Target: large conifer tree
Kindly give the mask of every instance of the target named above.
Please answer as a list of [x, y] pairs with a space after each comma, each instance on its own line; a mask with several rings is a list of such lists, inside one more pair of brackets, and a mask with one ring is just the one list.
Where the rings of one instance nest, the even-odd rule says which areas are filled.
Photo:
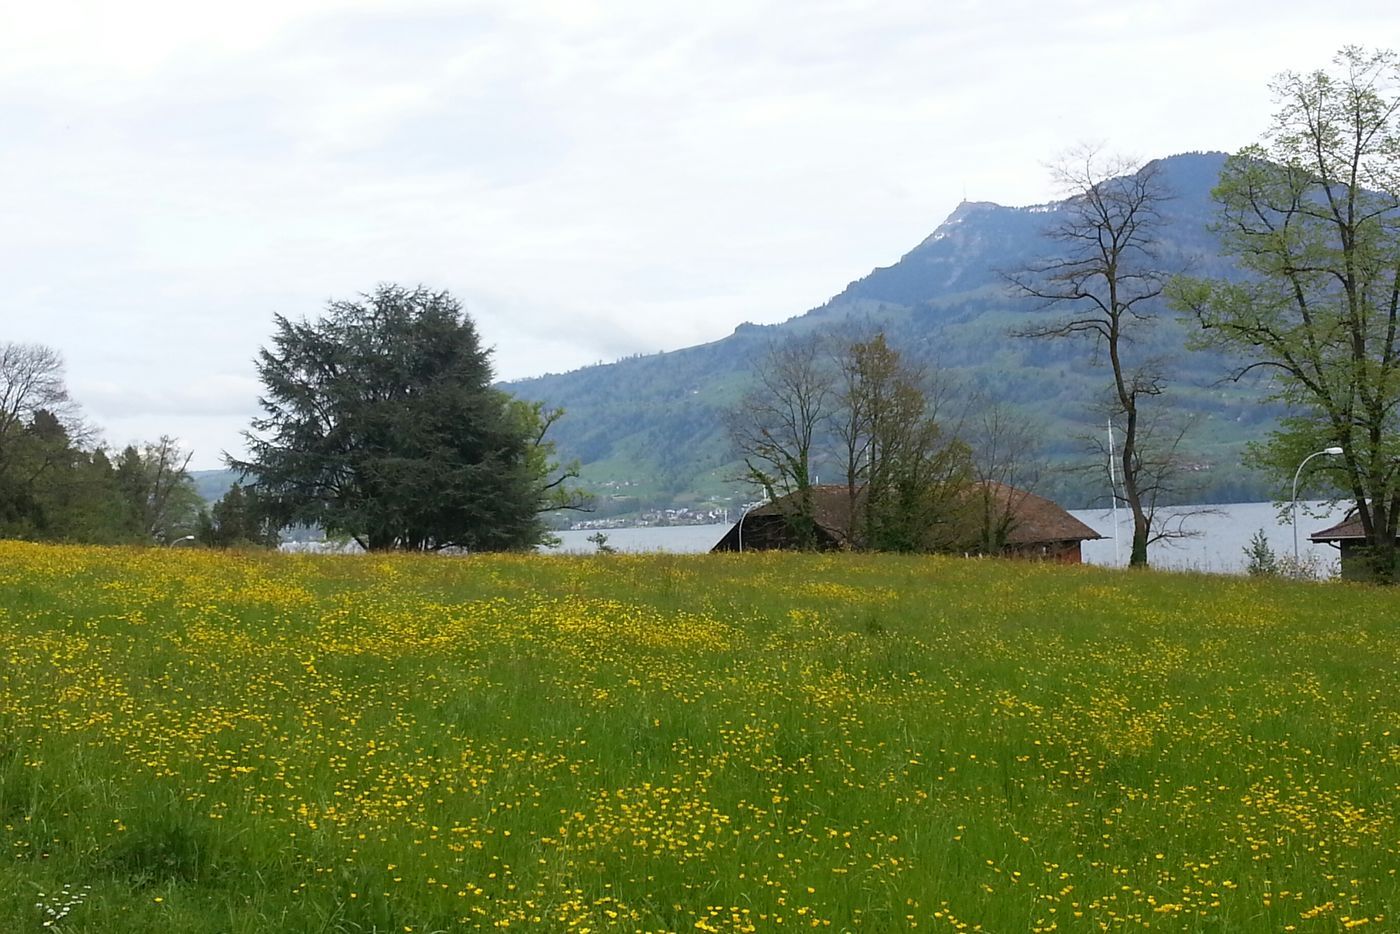
[[482, 347], [473, 323], [450, 293], [383, 284], [357, 301], [332, 301], [321, 320], [296, 322], [277, 315], [271, 347], [261, 349], [257, 365], [266, 392], [260, 401], [266, 415], [253, 421], [247, 462], [230, 459], [231, 466], [246, 473], [278, 522], [315, 524], [352, 537], [368, 550], [511, 549], [530, 546], [540, 538], [535, 489], [527, 458], [528, 441], [508, 414], [508, 397], [491, 387], [490, 352]]

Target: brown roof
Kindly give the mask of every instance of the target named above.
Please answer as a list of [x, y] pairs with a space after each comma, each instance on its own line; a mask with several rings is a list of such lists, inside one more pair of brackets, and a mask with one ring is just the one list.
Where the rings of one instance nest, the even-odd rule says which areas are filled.
[[1097, 540], [1103, 537], [1059, 506], [1046, 498], [999, 483], [988, 483], [988, 487], [999, 504], [1005, 508], [1013, 518], [1007, 537], [1007, 545], [1027, 545], [1067, 541]]
[[[1007, 538], [1008, 545], [1030, 545], [1070, 541], [1095, 540], [1103, 537], [1053, 502], [1043, 497], [1002, 484], [990, 483], [988, 487], [999, 504], [1008, 509], [1013, 518]], [[816, 523], [839, 540], [844, 540], [845, 532], [850, 526], [851, 506], [848, 487], [838, 484], [824, 484], [811, 487]], [[751, 517], [788, 515], [793, 511], [794, 492], [751, 510], [747, 515]], [[857, 494], [857, 509], [863, 497]]]
[[[844, 540], [847, 530], [851, 525], [851, 506], [848, 486], [833, 484], [824, 484], [811, 487], [814, 517], [817, 525], [840, 540]], [[796, 510], [797, 493], [791, 493], [748, 511], [748, 517], [779, 516], [790, 515]], [[857, 492], [857, 509], [864, 498], [863, 492]]]
[[1358, 513], [1347, 517], [1343, 521], [1323, 530], [1312, 533], [1309, 537], [1310, 541], [1322, 543], [1349, 540], [1360, 540], [1365, 538], [1361, 517]]

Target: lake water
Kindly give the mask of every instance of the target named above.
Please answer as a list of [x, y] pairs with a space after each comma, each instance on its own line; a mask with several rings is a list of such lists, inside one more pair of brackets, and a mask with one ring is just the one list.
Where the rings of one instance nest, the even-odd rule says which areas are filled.
[[[1244, 551], [1257, 530], [1263, 529], [1274, 553], [1281, 557], [1293, 553], [1292, 525], [1278, 522], [1277, 508], [1271, 503], [1240, 503], [1198, 508], [1216, 511], [1186, 519], [1185, 529], [1199, 533], [1191, 538], [1154, 544], [1149, 550], [1149, 563], [1155, 567], [1243, 574], [1247, 561]], [[707, 551], [722, 538], [730, 525], [706, 525], [605, 529], [608, 545], [622, 552], [698, 553]], [[1126, 509], [1119, 509], [1119, 545], [1116, 556], [1112, 533], [1113, 519], [1111, 510], [1071, 510], [1072, 514], [1106, 538], [1082, 544], [1085, 562], [1107, 566], [1126, 565], [1131, 545], [1131, 518]], [[1346, 509], [1342, 505], [1326, 513], [1318, 503], [1300, 503], [1298, 533], [1300, 555], [1306, 560], [1310, 554], [1325, 566], [1335, 563], [1337, 551], [1330, 546], [1308, 543], [1308, 535], [1340, 521]], [[586, 539], [597, 532], [590, 530], [556, 532], [561, 539], [560, 547], [544, 550], [548, 553], [592, 553], [597, 547]]]

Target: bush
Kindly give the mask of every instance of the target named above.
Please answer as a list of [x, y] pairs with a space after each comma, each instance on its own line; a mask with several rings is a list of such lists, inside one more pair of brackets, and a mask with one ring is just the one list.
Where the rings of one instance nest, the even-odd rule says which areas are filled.
[[1272, 549], [1268, 541], [1264, 530], [1260, 528], [1256, 532], [1247, 546], [1243, 549], [1247, 560], [1247, 571], [1250, 576], [1278, 576], [1283, 572], [1278, 558]]

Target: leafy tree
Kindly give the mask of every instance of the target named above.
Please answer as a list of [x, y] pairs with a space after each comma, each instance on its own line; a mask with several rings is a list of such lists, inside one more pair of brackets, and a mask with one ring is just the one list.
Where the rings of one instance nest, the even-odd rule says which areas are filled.
[[1265, 139], [1228, 159], [1216, 191], [1222, 247], [1250, 275], [1242, 281], [1181, 280], [1173, 284], [1173, 298], [1201, 327], [1199, 343], [1238, 353], [1244, 361], [1233, 375], [1236, 381], [1257, 370], [1271, 375], [1273, 396], [1288, 406], [1288, 414], [1266, 443], [1252, 450], [1253, 459], [1286, 486], [1304, 456], [1338, 443], [1345, 454], [1329, 463], [1337, 487], [1356, 502], [1374, 577], [1394, 582], [1400, 570], [1395, 538], [1400, 520], [1400, 215], [1400, 62], [1395, 54], [1346, 47], [1335, 57], [1335, 70], [1281, 74], [1272, 85], [1278, 109]]
[[840, 345], [835, 357], [838, 374], [832, 427], [841, 460], [854, 528], [849, 538], [864, 548], [883, 551], [934, 551], [960, 546], [966, 536], [965, 496], [970, 480], [967, 447], [944, 432], [935, 412], [941, 397], [925, 372], [906, 363], [880, 333]]
[[1134, 351], [1156, 322], [1158, 300], [1170, 275], [1159, 249], [1159, 235], [1164, 225], [1162, 207], [1171, 197], [1152, 162], [1140, 167], [1120, 157], [1104, 157], [1090, 147], [1068, 154], [1051, 171], [1069, 197], [1060, 219], [1045, 232], [1056, 248], [1051, 256], [1007, 277], [1019, 294], [1039, 300], [1048, 310], [1064, 310], [1050, 320], [1017, 330], [1020, 336], [1047, 339], [1078, 338], [1091, 346], [1095, 362], [1102, 352], [1110, 368], [1109, 414], [1122, 425], [1123, 437], [1120, 465], [1122, 497], [1131, 513], [1134, 526], [1130, 566], [1146, 567], [1148, 544], [1171, 534], [1157, 508], [1171, 495], [1181, 433], [1168, 427], [1160, 412], [1149, 409], [1167, 388], [1165, 362]]
[[167, 544], [195, 532], [201, 501], [187, 470], [192, 453], [183, 451], [174, 437], [162, 436], [157, 442], [127, 446], [120, 455], [114, 469], [114, 481], [126, 515], [126, 524], [133, 540]]
[[42, 345], [0, 343], [0, 534], [36, 539], [104, 543], [146, 543], [171, 540], [192, 530], [199, 503], [186, 471], [189, 458], [170, 437], [162, 437], [157, 443], [127, 447], [114, 466], [103, 449], [92, 444], [93, 429], [86, 425], [65, 387], [61, 355]]
[[63, 460], [41, 476], [34, 486], [35, 501], [43, 518], [41, 527], [35, 529], [35, 536], [48, 540], [105, 544], [130, 543], [131, 537], [123, 523], [124, 514], [117, 496], [110, 463], [101, 448], [89, 453], [70, 445]]
[[1251, 538], [1248, 545], [1242, 550], [1247, 560], [1246, 571], [1251, 576], [1265, 576], [1269, 577], [1278, 576], [1281, 571], [1280, 562], [1269, 543], [1264, 529], [1260, 528]]
[[196, 536], [199, 543], [212, 547], [226, 548], [238, 546], [275, 547], [279, 540], [278, 530], [256, 489], [246, 489], [236, 482], [208, 512], [201, 511]]
[[61, 538], [66, 506], [65, 483], [80, 454], [73, 448], [65, 428], [56, 416], [45, 408], [34, 411], [28, 421], [19, 421], [5, 442], [5, 473], [0, 488], [0, 520], [11, 534], [32, 538]]
[[489, 351], [481, 346], [474, 324], [451, 294], [383, 284], [357, 301], [332, 301], [321, 320], [295, 322], [277, 315], [271, 348], [262, 348], [256, 365], [265, 387], [264, 416], [254, 420], [246, 436], [251, 457], [228, 463], [248, 476], [280, 526], [300, 522], [351, 536], [366, 550], [513, 549], [531, 546], [540, 540], [538, 473], [532, 473], [530, 445], [505, 395], [492, 388]]
[[566, 414], [563, 408], [547, 408], [543, 402], [516, 399], [506, 396], [506, 405], [519, 430], [529, 443], [526, 452], [527, 470], [534, 482], [537, 512], [576, 511], [591, 511], [595, 504], [595, 496], [574, 484], [580, 475], [580, 465], [577, 459], [564, 463], [557, 459], [555, 442], [547, 437], [549, 430]]

